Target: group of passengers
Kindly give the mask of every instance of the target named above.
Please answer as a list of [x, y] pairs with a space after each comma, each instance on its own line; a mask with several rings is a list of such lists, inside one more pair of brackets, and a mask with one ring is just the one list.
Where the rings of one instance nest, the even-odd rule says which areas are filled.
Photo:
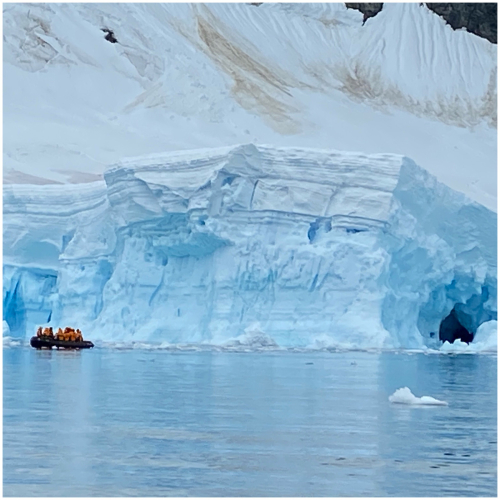
[[37, 337], [47, 337], [50, 339], [65, 341], [83, 341], [83, 337], [81, 331], [78, 329], [74, 329], [69, 327], [65, 327], [64, 332], [60, 327], [54, 337], [53, 327], [47, 327], [43, 329], [40, 326], [37, 331]]

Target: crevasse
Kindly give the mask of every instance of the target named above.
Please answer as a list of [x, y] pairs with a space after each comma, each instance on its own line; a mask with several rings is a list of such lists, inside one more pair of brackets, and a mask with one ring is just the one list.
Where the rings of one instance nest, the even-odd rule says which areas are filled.
[[322, 150], [249, 145], [163, 154], [125, 160], [105, 172], [105, 182], [59, 186], [4, 185], [4, 318], [13, 337], [30, 337], [38, 324], [77, 325], [93, 340], [221, 344], [255, 327], [281, 346], [366, 348], [417, 347], [435, 344], [441, 323], [454, 309], [461, 324], [474, 334], [481, 324], [497, 318], [496, 293], [496, 214], [442, 184], [407, 157], [386, 154], [370, 155]]

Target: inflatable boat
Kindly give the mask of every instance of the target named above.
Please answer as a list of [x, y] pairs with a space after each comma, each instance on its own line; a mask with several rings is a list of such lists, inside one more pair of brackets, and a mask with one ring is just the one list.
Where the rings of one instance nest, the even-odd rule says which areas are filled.
[[50, 349], [55, 346], [58, 349], [82, 349], [93, 348], [94, 344], [90, 341], [83, 340], [81, 341], [59, 340], [50, 337], [44, 336], [39, 337], [37, 336], [33, 336], [30, 341], [30, 345], [34, 348], [39, 349], [46, 348]]

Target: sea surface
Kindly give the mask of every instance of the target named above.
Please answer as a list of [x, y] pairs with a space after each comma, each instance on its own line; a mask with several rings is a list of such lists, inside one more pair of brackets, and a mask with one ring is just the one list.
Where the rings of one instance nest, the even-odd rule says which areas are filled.
[[[256, 353], [184, 352], [98, 349], [87, 351], [38, 351], [25, 347], [3, 348], [3, 489], [5, 496], [441, 496], [497, 496], [497, 357], [484, 355], [430, 355], [410, 353], [322, 352], [260, 352]], [[428, 395], [449, 402], [449, 407], [412, 407], [390, 404], [388, 398], [396, 389], [407, 385], [416, 396]]]

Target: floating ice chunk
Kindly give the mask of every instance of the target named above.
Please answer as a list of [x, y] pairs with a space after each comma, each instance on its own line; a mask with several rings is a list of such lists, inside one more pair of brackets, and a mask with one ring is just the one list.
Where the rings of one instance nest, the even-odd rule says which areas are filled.
[[231, 339], [224, 345], [227, 347], [237, 347], [242, 346], [255, 348], [262, 347], [268, 347], [275, 348], [279, 347], [277, 343], [270, 337], [263, 333], [255, 332], [250, 332], [241, 335], [233, 339]]
[[445, 341], [440, 348], [440, 352], [449, 353], [469, 353], [473, 352], [473, 351], [468, 344], [457, 339], [452, 343]]
[[336, 342], [332, 337], [325, 334], [317, 336], [307, 347], [314, 350], [320, 349], [335, 348], [338, 346], [338, 342]]
[[3, 321], [3, 346], [4, 348], [20, 346], [22, 344], [22, 340], [17, 338], [12, 337], [8, 323], [4, 320]]
[[392, 403], [409, 405], [426, 406], [448, 406], [447, 402], [439, 400], [429, 396], [416, 397], [411, 391], [408, 387], [404, 387], [397, 390], [389, 397], [389, 401]]
[[22, 340], [8, 336], [4, 336], [3, 339], [3, 347], [5, 348], [12, 347], [16, 347], [22, 345]]
[[497, 321], [493, 320], [484, 323], [480, 325], [477, 331], [473, 341], [470, 345], [477, 351], [497, 351], [497, 345], [498, 341], [497, 336], [498, 336]]
[[278, 344], [272, 338], [261, 331], [259, 322], [255, 322], [245, 329], [245, 333], [227, 341], [224, 345], [226, 347], [244, 347], [259, 348], [263, 347], [270, 348], [279, 348]]
[[465, 353], [469, 354], [474, 353], [480, 353], [497, 352], [497, 320], [491, 320], [480, 325], [474, 337], [473, 341], [469, 344], [456, 340], [451, 344], [447, 341], [440, 347], [440, 352], [449, 353]]

